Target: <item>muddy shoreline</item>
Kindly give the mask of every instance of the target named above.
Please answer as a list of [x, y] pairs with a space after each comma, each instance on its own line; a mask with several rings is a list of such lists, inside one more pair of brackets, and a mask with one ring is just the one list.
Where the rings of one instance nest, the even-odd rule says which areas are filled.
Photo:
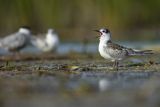
[[70, 107], [74, 106], [95, 107], [98, 105], [102, 107], [109, 106], [118, 106], [123, 107], [127, 105], [128, 107], [139, 106], [148, 106], [153, 105], [158, 107], [159, 103], [158, 100], [160, 96], [159, 90], [160, 86], [159, 80], [160, 74], [159, 59], [158, 55], [149, 58], [147, 57], [142, 58], [140, 62], [133, 62], [128, 60], [122, 63], [120, 67], [119, 71], [112, 69], [112, 63], [101, 58], [97, 55], [84, 55], [74, 54], [72, 55], [60, 56], [52, 55], [36, 56], [32, 55], [17, 59], [17, 57], [11, 57], [6, 56], [1, 58], [0, 75], [0, 102], [1, 106], [8, 107], [15, 107], [18, 105], [29, 107], [27, 106], [33, 107], [37, 106], [40, 107], [59, 106], [61, 107], [66, 106]]

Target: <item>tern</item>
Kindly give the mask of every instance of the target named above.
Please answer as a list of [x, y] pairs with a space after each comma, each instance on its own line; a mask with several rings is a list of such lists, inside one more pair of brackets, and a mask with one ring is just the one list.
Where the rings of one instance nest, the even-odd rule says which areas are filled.
[[111, 39], [111, 34], [109, 30], [105, 28], [103, 28], [99, 30], [93, 30], [100, 33], [100, 38], [99, 47], [98, 47], [100, 55], [104, 58], [107, 59], [112, 60], [110, 61], [114, 62], [113, 67], [117, 69], [115, 70], [118, 70], [118, 67], [119, 61], [123, 60], [128, 57], [131, 56], [141, 55], [145, 55], [154, 54], [151, 51], [153, 50], [138, 50], [129, 48], [113, 43]]
[[5, 37], [0, 39], [0, 48], [2, 48], [8, 51], [13, 52], [19, 52], [22, 48], [26, 47], [26, 44], [27, 46], [30, 42], [31, 31], [29, 27], [25, 26], [23, 26], [19, 28], [18, 32], [16, 32]]
[[50, 30], [49, 28], [45, 38], [35, 37], [34, 35], [34, 39], [33, 37], [31, 41], [34, 46], [44, 52], [47, 52], [56, 51], [57, 48], [59, 44], [59, 40], [58, 35], [55, 31], [55, 30], [50, 28]]

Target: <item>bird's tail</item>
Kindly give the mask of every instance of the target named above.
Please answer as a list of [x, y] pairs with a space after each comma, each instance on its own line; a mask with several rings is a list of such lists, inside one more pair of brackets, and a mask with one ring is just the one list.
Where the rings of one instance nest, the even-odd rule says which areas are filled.
[[133, 50], [133, 51], [128, 54], [131, 55], [148, 55], [155, 54], [151, 51], [153, 50]]

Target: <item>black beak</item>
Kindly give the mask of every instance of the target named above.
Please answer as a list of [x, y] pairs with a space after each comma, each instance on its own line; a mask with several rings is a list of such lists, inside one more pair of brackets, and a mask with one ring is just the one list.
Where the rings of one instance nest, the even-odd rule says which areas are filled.
[[101, 33], [100, 32], [99, 30], [94, 30], [93, 31]]
[[[99, 33], [102, 33], [98, 30], [92, 30]], [[96, 36], [96, 38], [99, 38], [101, 36]]]

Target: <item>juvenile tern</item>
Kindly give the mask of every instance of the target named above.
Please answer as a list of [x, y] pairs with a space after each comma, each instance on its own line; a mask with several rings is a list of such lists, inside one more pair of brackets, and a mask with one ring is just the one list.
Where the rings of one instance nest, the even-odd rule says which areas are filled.
[[105, 28], [103, 28], [99, 30], [95, 30], [95, 31], [100, 33], [99, 51], [100, 54], [103, 58], [111, 60], [113, 63], [114, 61], [113, 67], [117, 68], [115, 69], [118, 70], [118, 66], [119, 62], [120, 61], [130, 56], [141, 55], [145, 55], [154, 54], [151, 51], [153, 50], [138, 50], [125, 47], [122, 46], [114, 43], [111, 40], [111, 34], [109, 30]]

